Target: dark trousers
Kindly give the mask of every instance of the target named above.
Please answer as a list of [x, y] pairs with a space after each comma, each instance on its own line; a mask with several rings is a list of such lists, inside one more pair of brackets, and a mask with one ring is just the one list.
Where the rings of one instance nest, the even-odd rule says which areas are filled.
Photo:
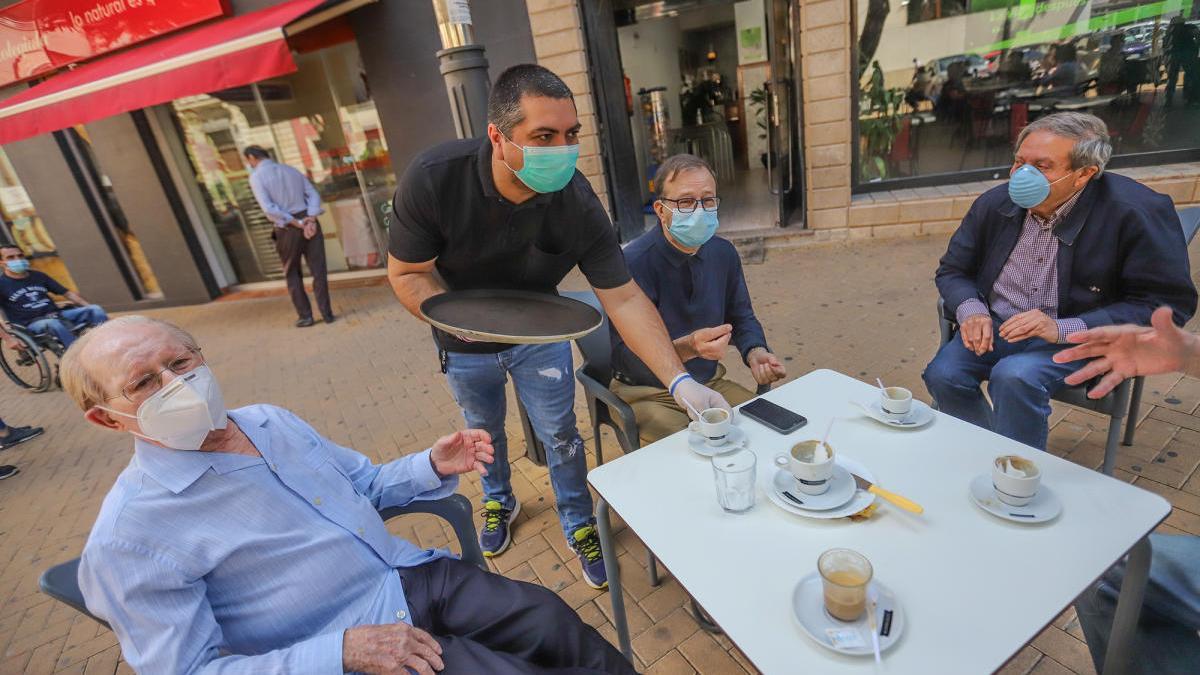
[[312, 318], [312, 309], [304, 287], [301, 263], [302, 256], [307, 263], [313, 279], [313, 290], [320, 313], [327, 319], [333, 316], [328, 289], [327, 272], [322, 230], [318, 224], [316, 235], [311, 239], [305, 239], [302, 229], [291, 226], [276, 228], [274, 232], [276, 249], [281, 261], [291, 299], [300, 318]]
[[553, 592], [541, 586], [511, 579], [482, 570], [472, 564], [453, 559], [441, 559], [430, 563], [398, 570], [414, 625], [430, 633], [443, 648], [444, 673], [535, 674], [558, 674], [637, 673], [627, 660], [592, 627], [583, 622], [575, 612]]

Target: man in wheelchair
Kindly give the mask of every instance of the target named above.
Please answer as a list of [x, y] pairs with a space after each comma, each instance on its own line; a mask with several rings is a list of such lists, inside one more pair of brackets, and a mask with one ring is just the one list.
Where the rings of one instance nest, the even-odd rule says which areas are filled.
[[[107, 315], [100, 306], [91, 304], [77, 293], [68, 289], [45, 273], [32, 269], [22, 250], [16, 246], [0, 246], [0, 258], [4, 265], [3, 273], [0, 277], [0, 308], [9, 322], [23, 327], [32, 335], [44, 334], [54, 338], [65, 348], [70, 346], [77, 337], [73, 328], [80, 326], [95, 326], [107, 320]], [[63, 296], [76, 307], [59, 309], [48, 293]], [[10, 334], [0, 326], [0, 339], [12, 340]]]
[[60, 366], [63, 388], [93, 425], [133, 435], [133, 457], [104, 500], [79, 564], [78, 583], [89, 611], [112, 624], [127, 662], [139, 673], [329, 673], [354, 672], [385, 673], [633, 673], [631, 665], [550, 589], [487, 572], [442, 550], [426, 549], [390, 534], [377, 509], [446, 497], [455, 491], [461, 473], [484, 473], [495, 457], [488, 433], [470, 428], [436, 440], [429, 449], [381, 464], [328, 440], [291, 411], [261, 403], [227, 411], [220, 388], [194, 338], [176, 325], [139, 316], [124, 316], [86, 333], [66, 353]]

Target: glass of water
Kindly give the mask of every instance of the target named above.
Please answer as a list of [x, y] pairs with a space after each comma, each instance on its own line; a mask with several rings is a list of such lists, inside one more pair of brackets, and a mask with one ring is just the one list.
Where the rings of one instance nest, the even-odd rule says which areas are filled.
[[756, 455], [748, 449], [739, 449], [729, 452], [715, 455], [711, 458], [718, 500], [724, 511], [732, 513], [741, 513], [753, 508], [755, 501], [756, 467]]

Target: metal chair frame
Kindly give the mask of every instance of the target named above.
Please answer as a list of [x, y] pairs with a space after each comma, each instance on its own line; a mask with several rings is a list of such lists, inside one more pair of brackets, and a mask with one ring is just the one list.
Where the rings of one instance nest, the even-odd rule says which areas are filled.
[[[1112, 475], [1117, 451], [1117, 445], [1120, 438], [1122, 421], [1125, 420], [1125, 431], [1122, 445], [1131, 446], [1134, 441], [1137, 419], [1145, 379], [1139, 376], [1122, 382], [1116, 389], [1100, 399], [1089, 399], [1086, 392], [1096, 384], [1094, 380], [1079, 386], [1062, 388], [1052, 396], [1053, 400], [1110, 416], [1102, 472], [1107, 475]], [[955, 338], [958, 330], [957, 322], [949, 315], [943, 299], [939, 297], [937, 305], [940, 337], [939, 349]]]

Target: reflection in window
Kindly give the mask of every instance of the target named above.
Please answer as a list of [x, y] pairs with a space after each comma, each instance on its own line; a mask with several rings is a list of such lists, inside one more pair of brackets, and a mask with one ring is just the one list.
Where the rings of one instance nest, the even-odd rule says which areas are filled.
[[314, 48], [296, 55], [297, 73], [243, 87], [175, 100], [173, 104], [197, 179], [205, 189], [216, 229], [240, 283], [282, 277], [282, 268], [271, 237], [273, 226], [259, 207], [249, 187], [249, 174], [239, 152], [250, 144], [262, 146], [278, 161], [296, 167], [311, 180], [321, 196], [325, 213], [320, 217], [330, 272], [381, 267], [384, 260], [384, 206], [394, 194], [395, 181], [381, 125], [354, 41], [342, 41], [343, 31], [330, 31], [309, 42]]
[[1200, 146], [1200, 4], [1181, 4], [1130, 0], [1076, 0], [1069, 2], [1019, 2], [1015, 0], [911, 0], [902, 8], [881, 0], [855, 0], [859, 45], [857, 182], [862, 183], [1008, 166], [1011, 161], [1014, 141], [1019, 131], [1033, 119], [1057, 111], [1073, 110], [1094, 113], [1107, 123], [1116, 155], [1190, 149]]
[[0, 148], [0, 217], [3, 221], [7, 236], [5, 243], [13, 243], [20, 247], [29, 259], [32, 267], [51, 276], [71, 290], [78, 290], [65, 265], [59, 256], [56, 247], [2, 148]]

